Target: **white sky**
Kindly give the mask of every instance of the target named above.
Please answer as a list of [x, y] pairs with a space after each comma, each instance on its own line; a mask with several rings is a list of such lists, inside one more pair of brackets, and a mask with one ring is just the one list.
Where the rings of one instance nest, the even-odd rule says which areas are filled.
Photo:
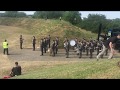
[[87, 15], [90, 14], [101, 14], [105, 15], [107, 19], [111, 19], [120, 18], [120, 11], [80, 11], [81, 15], [82, 13], [82, 18], [85, 17], [89, 16]]
[[[81, 11], [79, 12], [83, 15], [80, 17], [84, 18], [82, 17], [87, 17], [89, 13], [90, 14], [101, 14], [105, 15], [107, 19], [111, 19], [120, 18], [120, 11]], [[28, 15], [30, 15], [34, 14], [35, 11], [21, 11], [19, 12], [24, 12]], [[6, 11], [0, 11], [0, 13], [4, 13]]]

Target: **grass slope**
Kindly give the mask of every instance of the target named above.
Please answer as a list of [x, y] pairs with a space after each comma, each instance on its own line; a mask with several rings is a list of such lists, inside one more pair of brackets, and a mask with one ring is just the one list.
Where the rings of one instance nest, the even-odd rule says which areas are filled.
[[[56, 37], [56, 36], [60, 37], [61, 41], [62, 42], [64, 38], [67, 37], [71, 39], [77, 37], [78, 37], [79, 39], [84, 38], [90, 39], [88, 38], [93, 37], [95, 40], [97, 35], [83, 29], [77, 27], [73, 25], [68, 22], [61, 20], [63, 21], [58, 20], [54, 20], [48, 19], [49, 20], [40, 19], [24, 18], [6, 18], [0, 17], [0, 25], [12, 26], [22, 28], [23, 30], [21, 30], [21, 32], [22, 34], [25, 29], [26, 30], [28, 34], [37, 36], [37, 39], [41, 39], [39, 38], [47, 36], [50, 34], [52, 38], [52, 39]], [[64, 44], [61, 43], [60, 47], [61, 46]]]

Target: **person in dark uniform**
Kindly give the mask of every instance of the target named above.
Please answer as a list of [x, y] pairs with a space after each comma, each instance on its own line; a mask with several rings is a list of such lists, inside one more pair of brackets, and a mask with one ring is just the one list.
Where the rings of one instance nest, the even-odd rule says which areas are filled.
[[56, 55], [58, 51], [59, 39], [57, 36], [55, 42], [56, 40]]
[[70, 43], [69, 45], [69, 40], [65, 40], [67, 41], [64, 43], [64, 45], [66, 52], [66, 58], [70, 57], [69, 56], [69, 49]]
[[50, 44], [51, 38], [49, 34], [48, 39], [48, 43], [50, 49]]
[[90, 55], [89, 54], [89, 42], [87, 40], [86, 44], [85, 49], [86, 47], [86, 56]]
[[93, 56], [93, 43], [90, 41], [89, 45], [90, 49], [90, 58], [94, 57]]
[[33, 51], [35, 51], [35, 49], [36, 39], [34, 35], [33, 37], [32, 43], [33, 45]]
[[46, 39], [44, 37], [43, 43], [44, 41], [44, 53], [46, 53], [47, 43]]
[[40, 45], [41, 57], [43, 54], [44, 44], [43, 39], [41, 39], [40, 44]]
[[46, 39], [46, 51], [48, 51], [48, 46], [49, 48], [48, 44], [49, 40], [48, 42], [48, 37], [44, 38]]
[[108, 47], [110, 49], [110, 53], [108, 59], [112, 59], [114, 53], [115, 53], [114, 49], [114, 45], [120, 38], [120, 34], [118, 34], [118, 35], [110, 38], [104, 42], [102, 48], [103, 48], [101, 52], [101, 53], [98, 54], [96, 58], [98, 59], [96, 60], [98, 60], [100, 56], [104, 54]]
[[73, 47], [77, 47], [78, 41], [77, 37], [76, 39], [75, 37], [75, 46]]
[[83, 44], [83, 52], [85, 52], [86, 41], [84, 39]]
[[20, 49], [24, 49], [22, 47], [23, 42], [24, 38], [23, 40], [22, 35], [20, 35]]
[[82, 47], [83, 47], [81, 42], [79, 41], [78, 40], [77, 47], [79, 51], [79, 58], [83, 57], [82, 56]]
[[55, 40], [53, 40], [51, 47], [52, 52], [52, 56], [55, 56]]
[[15, 62], [15, 67], [13, 67], [10, 73], [11, 78], [12, 77], [18, 75], [16, 76], [21, 75], [21, 66], [17, 64], [19, 63], [17, 62]]

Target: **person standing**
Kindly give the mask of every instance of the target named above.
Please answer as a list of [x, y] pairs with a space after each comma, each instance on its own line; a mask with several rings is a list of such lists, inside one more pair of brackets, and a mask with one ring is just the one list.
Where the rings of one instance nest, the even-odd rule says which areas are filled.
[[59, 39], [57, 36], [55, 41], [56, 43], [55, 47], [56, 45], [56, 55], [58, 51]]
[[49, 34], [48, 39], [48, 43], [50, 49], [50, 44], [51, 38]]
[[24, 49], [22, 47], [23, 42], [24, 38], [23, 40], [22, 35], [20, 35], [20, 49]]
[[40, 45], [41, 57], [43, 54], [44, 44], [43, 39], [41, 39], [40, 44]]
[[47, 43], [46, 39], [44, 37], [44, 42], [43, 40], [44, 44], [44, 53], [46, 53]]
[[48, 37], [44, 38], [46, 39], [46, 51], [48, 51]]
[[55, 40], [53, 40], [51, 48], [52, 50], [52, 56], [55, 56]]
[[64, 43], [64, 45], [66, 52], [66, 58], [70, 57], [69, 56], [69, 47], [70, 43], [69, 45], [69, 40], [65, 40], [67, 41]]
[[114, 49], [114, 45], [120, 38], [120, 34], [116, 35], [118, 36], [111, 37], [103, 43], [102, 49], [103, 48], [101, 52], [98, 54], [96, 58], [97, 58], [98, 61], [99, 59], [99, 57], [104, 54], [107, 49], [110, 49], [110, 53], [108, 59], [112, 59], [114, 53], [115, 53]]
[[78, 55], [79, 53], [79, 58], [83, 57], [82, 56], [82, 43], [79, 41], [78, 40], [77, 47], [79, 52]]
[[34, 35], [33, 37], [32, 43], [33, 45], [33, 51], [35, 51], [35, 49], [36, 39]]
[[9, 55], [8, 52], [8, 43], [6, 39], [3, 43], [3, 49], [4, 49], [3, 53], [4, 55], [6, 51], [8, 56]]

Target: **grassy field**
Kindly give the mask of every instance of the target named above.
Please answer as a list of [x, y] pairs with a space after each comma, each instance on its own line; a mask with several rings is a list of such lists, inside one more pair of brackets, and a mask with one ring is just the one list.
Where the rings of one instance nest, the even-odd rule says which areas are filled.
[[48, 66], [46, 65], [36, 67], [34, 68], [33, 66], [32, 70], [30, 70], [28, 71], [23, 73], [23, 75], [14, 77], [13, 79], [119, 79], [120, 77], [120, 69], [117, 65], [117, 61], [118, 63], [119, 59], [110, 60], [102, 59], [100, 61], [96, 61], [95, 59], [93, 60], [87, 60], [73, 61], [69, 61], [65, 64], [53, 65], [52, 66], [48, 68], [49, 64]]

